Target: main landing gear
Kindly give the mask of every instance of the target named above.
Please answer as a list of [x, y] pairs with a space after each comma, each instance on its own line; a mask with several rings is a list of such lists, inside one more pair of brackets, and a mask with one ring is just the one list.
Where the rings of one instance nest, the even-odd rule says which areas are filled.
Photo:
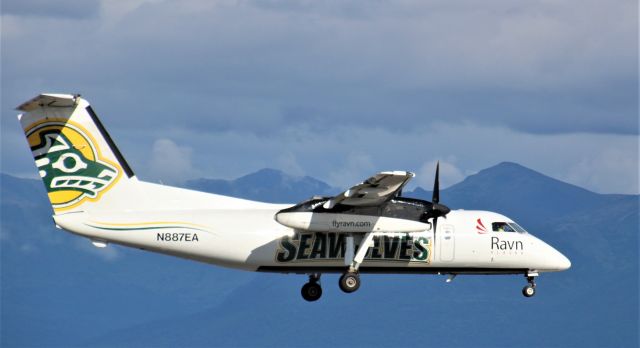
[[[301, 289], [301, 295], [306, 301], [313, 302], [318, 300], [322, 294], [322, 288], [319, 282], [320, 278], [320, 274], [310, 274], [308, 283], [305, 283]], [[339, 286], [342, 291], [346, 293], [352, 293], [359, 289], [361, 283], [359, 273], [350, 271], [348, 271], [341, 276], [339, 280]]]
[[[305, 300], [311, 302], [316, 301], [322, 296], [322, 288], [319, 282], [320, 278], [320, 274], [310, 274], [308, 283], [305, 283], [301, 289], [301, 295]], [[339, 286], [342, 291], [346, 293], [352, 293], [359, 289], [361, 283], [360, 278], [358, 273], [349, 271], [342, 275], [339, 280]]]
[[309, 281], [302, 287], [301, 292], [302, 297], [306, 300], [310, 302], [317, 301], [321, 297], [322, 293], [322, 289], [320, 283], [319, 285], [320, 274], [310, 274], [309, 277]]
[[531, 297], [535, 295], [536, 289], [535, 291], [536, 286], [535, 281], [535, 276], [537, 276], [538, 275], [533, 273], [529, 273], [525, 275], [525, 276], [528, 282], [528, 286], [527, 284], [522, 290], [523, 295], [526, 297]]
[[361, 283], [358, 272], [345, 272], [340, 278], [339, 282], [339, 286], [342, 291], [346, 293], [350, 293], [355, 292], [359, 288]]
[[374, 235], [373, 232], [369, 232], [361, 239], [360, 244], [354, 254], [355, 245], [353, 236], [347, 236], [346, 241], [345, 266], [348, 266], [347, 270], [342, 275], [339, 280], [339, 286], [342, 291], [346, 293], [352, 293], [359, 289], [361, 283], [358, 270], [363, 261], [368, 249], [373, 246], [373, 239]]
[[[367, 251], [373, 244], [373, 232], [368, 232], [361, 240], [357, 249], [354, 254], [355, 244], [353, 234], [346, 237], [345, 265], [347, 269], [340, 278], [339, 282], [339, 286], [342, 291], [346, 293], [352, 293], [359, 289], [361, 283], [358, 270], [363, 261]], [[302, 297], [308, 301], [316, 301], [321, 297], [322, 291], [321, 287], [318, 283], [321, 274], [313, 274], [309, 276], [309, 282], [304, 285], [301, 290]]]

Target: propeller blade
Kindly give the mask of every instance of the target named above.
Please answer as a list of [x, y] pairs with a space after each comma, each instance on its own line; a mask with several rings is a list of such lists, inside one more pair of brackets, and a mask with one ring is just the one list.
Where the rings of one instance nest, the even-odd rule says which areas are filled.
[[433, 220], [433, 231], [434, 241], [436, 240], [437, 226], [437, 222], [438, 218], [436, 217], [434, 217]]
[[444, 217], [450, 212], [450, 208], [443, 204], [439, 204], [439, 160], [437, 163], [434, 184], [432, 203], [430, 207], [424, 212], [423, 219], [425, 220], [432, 219], [432, 223], [434, 232], [434, 238], [436, 233], [437, 225], [437, 221], [438, 217]]
[[434, 183], [433, 194], [432, 201], [435, 205], [436, 204], [439, 202], [439, 161], [437, 162], [436, 173]]

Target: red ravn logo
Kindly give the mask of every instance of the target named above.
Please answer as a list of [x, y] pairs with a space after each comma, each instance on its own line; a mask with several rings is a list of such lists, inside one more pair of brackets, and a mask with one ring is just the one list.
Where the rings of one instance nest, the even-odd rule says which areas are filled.
[[477, 221], [476, 229], [478, 234], [485, 234], [488, 232], [486, 228], [480, 218], [478, 218]]

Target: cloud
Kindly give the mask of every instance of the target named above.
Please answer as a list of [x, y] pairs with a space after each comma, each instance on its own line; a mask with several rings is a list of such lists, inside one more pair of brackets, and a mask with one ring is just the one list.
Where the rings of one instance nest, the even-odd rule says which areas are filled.
[[418, 172], [418, 184], [425, 189], [430, 190], [433, 188], [437, 163], [439, 162], [440, 166], [440, 173], [439, 178], [440, 184], [440, 188], [443, 189], [453, 185], [461, 181], [466, 177], [459, 168], [455, 167], [456, 158], [451, 156], [446, 160], [434, 160], [424, 163]]
[[[442, 121], [502, 125], [525, 132], [544, 133], [565, 133], [580, 132], [638, 134], [637, 107], [637, 18], [629, 15], [638, 6], [631, 0], [603, 6], [599, 1], [581, 1], [570, 7], [567, 3], [538, 1], [508, 4], [501, 1], [453, 3], [406, 1], [400, 6], [389, 2], [365, 3], [218, 2], [200, 1], [168, 2], [137, 2], [118, 15], [106, 5], [97, 23], [47, 23], [47, 32], [74, 40], [54, 40], [42, 34], [38, 20], [11, 22], [7, 25], [19, 27], [21, 35], [7, 38], [6, 72], [11, 83], [32, 81], [26, 85], [69, 87], [108, 96], [108, 102], [126, 103], [134, 112], [146, 108], [163, 124], [176, 125], [175, 109], [158, 106], [158, 95], [193, 118], [188, 127], [235, 129], [246, 126], [251, 132], [271, 131], [285, 123], [310, 123], [322, 129], [336, 122], [356, 126], [373, 121], [383, 127], [405, 130], [417, 123], [426, 124]], [[20, 54], [31, 47], [38, 47], [45, 55]]]
[[290, 151], [286, 150], [278, 156], [275, 163], [277, 168], [291, 175], [298, 176], [304, 176], [304, 171], [298, 162], [295, 155]]
[[[197, 175], [230, 179], [261, 168], [274, 166], [331, 181], [335, 186], [351, 185], [380, 170], [407, 169], [420, 173], [423, 165], [442, 158], [465, 175], [508, 159], [600, 192], [637, 192], [637, 171], [619, 170], [629, 189], [593, 176], [587, 180], [581, 172], [602, 173], [603, 178], [618, 172], [613, 164], [608, 170], [596, 164], [606, 150], [632, 158], [625, 168], [638, 162], [638, 60], [637, 1], [619, 0], [605, 4], [597, 0], [553, 2], [538, 0], [525, 2], [477, 1], [326, 2], [308, 1], [136, 1], [125, 4], [101, 0], [98, 15], [87, 21], [74, 17], [33, 15], [17, 9], [2, 13], [3, 87], [2, 131], [3, 165], [8, 171], [22, 173], [33, 171], [27, 149], [12, 152], [13, 145], [24, 147], [13, 117], [14, 111], [9, 109], [40, 92], [80, 92], [89, 99], [138, 174], [147, 179], [173, 181]], [[162, 156], [172, 152], [174, 163]]]
[[[376, 174], [376, 170], [371, 157], [369, 154], [353, 151], [336, 161], [334, 166], [332, 166], [333, 170], [328, 173], [328, 180], [334, 185], [332, 186], [346, 189], [362, 182], [372, 175]], [[337, 159], [340, 157], [334, 157]]]
[[100, 0], [84, 0], [80, 1], [70, 0], [58, 0], [54, 1], [42, 0], [4, 0], [2, 3], [2, 10], [3, 14], [7, 14], [19, 16], [29, 16], [52, 17], [75, 19], [82, 19], [95, 18], [99, 14], [100, 8]]
[[634, 193], [640, 192], [639, 186], [640, 186], [638, 173], [639, 169], [638, 157], [629, 156], [629, 154], [612, 147], [607, 147], [601, 152], [584, 156], [571, 166], [568, 170], [561, 178], [567, 181], [575, 183], [580, 186], [590, 188], [601, 193], [611, 192]]
[[[193, 162], [197, 169], [213, 177], [232, 178], [270, 165], [273, 160], [288, 152], [294, 155], [297, 163], [304, 173], [329, 182], [333, 186], [348, 187], [381, 170], [409, 170], [418, 173], [415, 182], [429, 189], [433, 186], [434, 162], [440, 160], [442, 164], [441, 180], [444, 186], [452, 185], [465, 176], [504, 161], [517, 162], [548, 175], [603, 193], [610, 192], [638, 193], [638, 185], [623, 186], [610, 182], [584, 179], [594, 175], [611, 176], [626, 178], [620, 182], [632, 183], [638, 179], [638, 138], [634, 136], [584, 134], [557, 134], [551, 135], [522, 133], [502, 127], [440, 124], [432, 128], [417, 128], [411, 131], [403, 132], [377, 128], [353, 128], [337, 126], [328, 133], [317, 133], [310, 129], [300, 128], [283, 129], [277, 136], [260, 136], [239, 132], [231, 132], [196, 134], [184, 133], [196, 150], [193, 154]], [[597, 165], [598, 158], [609, 157], [612, 165], [608, 166]], [[614, 165], [618, 159], [625, 159], [619, 166]], [[586, 163], [583, 159], [595, 159]]]
[[165, 180], [169, 183], [181, 183], [188, 179], [193, 177], [196, 173], [191, 162], [191, 157], [192, 151], [190, 147], [186, 146], [179, 146], [173, 140], [163, 138], [155, 141], [152, 148], [151, 156], [149, 160], [149, 169], [147, 172], [150, 178], [156, 179]]

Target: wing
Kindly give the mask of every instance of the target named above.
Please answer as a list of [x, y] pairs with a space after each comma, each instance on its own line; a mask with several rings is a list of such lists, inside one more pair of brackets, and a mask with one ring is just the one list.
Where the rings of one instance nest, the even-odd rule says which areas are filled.
[[412, 172], [400, 171], [392, 171], [388, 172], [381, 172], [369, 178], [363, 182], [332, 198], [323, 204], [324, 209], [330, 209], [339, 203], [344, 205], [359, 206], [374, 206], [383, 203], [388, 199], [396, 195], [408, 181], [416, 175]]

